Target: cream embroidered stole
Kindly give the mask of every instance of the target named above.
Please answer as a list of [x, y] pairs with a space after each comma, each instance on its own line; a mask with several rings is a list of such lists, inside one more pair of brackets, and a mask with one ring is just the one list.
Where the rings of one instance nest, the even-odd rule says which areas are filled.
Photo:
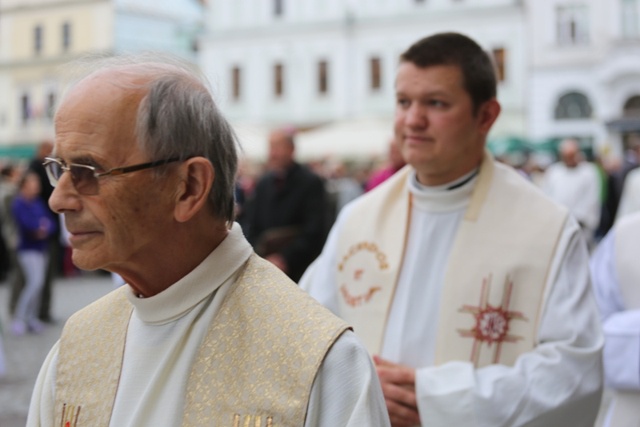
[[[183, 426], [199, 427], [205, 425], [237, 427], [244, 426], [258, 427], [299, 426], [304, 424], [311, 388], [317, 372], [326, 354], [335, 341], [347, 328], [346, 324], [322, 307], [270, 264], [253, 254], [224, 301], [204, 339], [190, 373], [186, 391]], [[125, 295], [128, 289], [120, 288], [74, 315], [67, 323], [63, 331], [57, 365], [55, 420], [62, 426], [108, 426], [117, 390], [128, 326], [132, 308]]]
[[[436, 346], [436, 364], [454, 360], [468, 360], [478, 367], [494, 363], [513, 364], [517, 356], [533, 348], [545, 292], [545, 285], [557, 243], [568, 213], [553, 203], [511, 169], [497, 163], [486, 153], [471, 200], [456, 236], [445, 273]], [[341, 316], [351, 325], [373, 355], [381, 350], [388, 316], [403, 259], [410, 219], [411, 205], [407, 182], [412, 169], [406, 167], [354, 205], [338, 241], [337, 283]]]
[[[633, 213], [619, 219], [615, 229], [615, 269], [626, 310], [635, 310], [640, 309], [640, 264], [638, 257], [640, 250], [640, 213]], [[640, 427], [640, 392], [615, 390], [613, 394], [613, 414], [610, 422], [610, 426], [621, 427]]]

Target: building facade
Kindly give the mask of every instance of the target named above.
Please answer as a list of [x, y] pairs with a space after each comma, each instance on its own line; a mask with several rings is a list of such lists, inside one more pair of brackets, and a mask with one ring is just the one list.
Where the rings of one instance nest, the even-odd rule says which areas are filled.
[[532, 63], [529, 72], [528, 100], [531, 109], [528, 116], [527, 135], [535, 139], [572, 137], [580, 139], [587, 146], [591, 146], [596, 153], [607, 156], [621, 157], [625, 148], [640, 130], [640, 0], [549, 0], [544, 2], [530, 1], [528, 6], [529, 30]]
[[457, 31], [473, 37], [494, 57], [500, 81], [498, 92], [503, 111], [490, 136], [491, 140], [515, 138], [541, 146], [569, 137], [578, 138], [596, 153], [619, 157], [640, 128], [640, 0], [324, 0], [219, 0], [209, 4], [206, 20], [206, 33], [202, 39], [201, 66], [210, 77], [224, 110], [241, 129], [247, 123], [266, 128], [287, 124], [304, 128], [343, 121], [379, 119], [390, 126], [394, 108], [393, 80], [399, 54], [417, 39], [440, 31]]
[[[395, 106], [394, 78], [399, 55], [412, 43], [427, 35], [444, 31], [462, 32], [472, 37], [493, 54], [500, 70], [499, 96], [504, 110], [494, 129], [495, 135], [522, 135], [526, 129], [525, 89], [528, 60], [526, 55], [525, 8], [521, 1], [513, 0], [361, 0], [357, 1], [339, 0], [221, 0], [210, 3], [205, 20], [206, 28], [201, 44], [200, 65], [212, 81], [215, 93], [228, 117], [241, 128], [246, 124], [265, 127], [289, 125], [305, 129], [342, 121], [381, 121], [384, 132], [370, 144], [378, 151], [386, 146]], [[351, 141], [337, 135], [332, 142], [338, 149]]]
[[147, 50], [160, 50], [180, 55], [195, 61], [195, 40], [201, 23], [202, 7], [197, 0], [163, 1], [137, 0], [3, 0], [0, 4], [0, 86], [3, 90], [0, 99], [0, 155], [22, 155], [27, 147], [34, 147], [41, 141], [53, 137], [53, 115], [58, 102], [68, 84], [60, 67], [79, 57], [88, 54], [109, 54]]

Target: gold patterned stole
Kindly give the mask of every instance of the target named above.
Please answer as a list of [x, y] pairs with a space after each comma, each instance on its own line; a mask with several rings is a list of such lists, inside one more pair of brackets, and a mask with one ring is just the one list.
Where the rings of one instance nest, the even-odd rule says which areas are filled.
[[[325, 355], [338, 337], [348, 328], [346, 324], [312, 299], [272, 265], [253, 254], [227, 295], [207, 332], [190, 371], [185, 400], [183, 426], [244, 426], [259, 427], [300, 426], [304, 424], [312, 384]], [[125, 295], [127, 288], [120, 288], [72, 316], [64, 327], [57, 364], [55, 424], [64, 427], [108, 426], [114, 402], [121, 370], [127, 330], [132, 308]]]
[[[554, 204], [514, 171], [495, 162], [487, 152], [482, 163], [470, 203], [459, 228], [447, 263], [441, 299], [438, 335], [436, 339], [436, 364], [454, 360], [468, 360], [478, 367], [493, 363], [513, 364], [518, 355], [534, 347], [540, 312], [544, 301], [545, 285], [557, 243], [568, 212]], [[352, 326], [372, 354], [379, 353], [403, 258], [410, 223], [411, 201], [407, 186], [410, 173], [405, 169], [362, 198], [353, 208], [338, 241], [337, 281], [341, 316]]]
[[68, 427], [91, 426], [108, 426], [120, 377], [128, 324], [133, 309], [126, 296], [129, 287], [120, 287], [73, 315], [66, 323], [62, 333], [57, 363], [55, 403], [55, 426]]
[[236, 287], [230, 292], [204, 340], [189, 378], [183, 426], [199, 427], [205, 425], [240, 427], [303, 426], [312, 385], [318, 370], [326, 354], [337, 338], [348, 328], [346, 324], [319, 304], [267, 261], [253, 254]]

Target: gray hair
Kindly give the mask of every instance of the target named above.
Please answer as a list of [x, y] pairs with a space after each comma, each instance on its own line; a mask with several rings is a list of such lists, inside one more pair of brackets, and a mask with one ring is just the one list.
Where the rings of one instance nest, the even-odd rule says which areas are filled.
[[[215, 216], [230, 222], [234, 220], [234, 197], [235, 179], [238, 163], [237, 148], [238, 144], [236, 135], [217, 107], [205, 78], [188, 64], [174, 57], [157, 54], [143, 54], [107, 58], [93, 61], [91, 68], [99, 72], [111, 69], [135, 77], [141, 77], [145, 80], [142, 86], [147, 92], [139, 104], [136, 125], [136, 138], [140, 148], [154, 160], [170, 159], [175, 158], [182, 160], [197, 156], [202, 156], [210, 161], [214, 169], [215, 177], [208, 199]], [[139, 84], [129, 83], [126, 78], [124, 83], [115, 82], [125, 87], [140, 88]], [[156, 173], [162, 173], [163, 168], [159, 168]]]

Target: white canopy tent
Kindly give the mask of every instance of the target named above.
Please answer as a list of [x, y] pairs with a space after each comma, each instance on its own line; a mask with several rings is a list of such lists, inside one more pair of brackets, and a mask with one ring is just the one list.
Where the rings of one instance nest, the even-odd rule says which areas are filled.
[[308, 131], [299, 133], [296, 138], [296, 158], [301, 161], [307, 161], [330, 157], [346, 159], [365, 160], [386, 156], [389, 140], [393, 133], [393, 125], [391, 120], [371, 119], [357, 119], [335, 122]]
[[[393, 133], [393, 125], [392, 120], [374, 119], [357, 119], [353, 120], [338, 121], [297, 133], [296, 138], [296, 159], [303, 162], [328, 158], [337, 158], [355, 160], [367, 160], [386, 156], [389, 140]], [[264, 125], [237, 123], [232, 125], [237, 135], [245, 157], [257, 161], [265, 161], [267, 156], [268, 142], [268, 137], [271, 127]]]
[[236, 124], [232, 123], [232, 127], [237, 135], [242, 151], [239, 156], [256, 161], [262, 162], [266, 160], [268, 147], [268, 139], [270, 128], [266, 126], [249, 124]]

